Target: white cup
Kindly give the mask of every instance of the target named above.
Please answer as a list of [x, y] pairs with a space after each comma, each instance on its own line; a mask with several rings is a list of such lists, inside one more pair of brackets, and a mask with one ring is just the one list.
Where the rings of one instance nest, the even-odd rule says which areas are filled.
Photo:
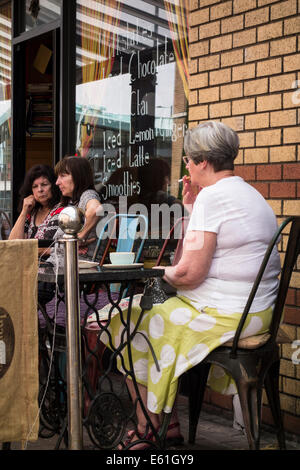
[[109, 253], [110, 260], [113, 265], [124, 265], [133, 264], [134, 262], [135, 257], [135, 253], [133, 252], [113, 252]]

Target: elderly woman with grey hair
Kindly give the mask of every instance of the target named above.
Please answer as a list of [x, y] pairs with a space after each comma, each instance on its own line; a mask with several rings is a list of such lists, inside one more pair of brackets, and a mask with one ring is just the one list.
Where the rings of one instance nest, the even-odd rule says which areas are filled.
[[[172, 414], [167, 436], [173, 444], [183, 442], [174, 404], [178, 385], [178, 378], [190, 368], [199, 363], [214, 349], [233, 338], [239, 320], [266, 249], [277, 227], [276, 218], [271, 208], [259, 192], [234, 173], [234, 162], [239, 150], [239, 140], [236, 132], [223, 123], [210, 121], [200, 124], [186, 133], [184, 146], [186, 155], [184, 159], [189, 175], [184, 177], [183, 203], [190, 207], [190, 219], [183, 245], [182, 257], [177, 265], [165, 268], [164, 279], [177, 289], [177, 295], [168, 299], [162, 304], [155, 304], [144, 316], [138, 329], [147, 335], [154, 349], [160, 365], [160, 372], [156, 368], [151, 353], [141, 335], [132, 348], [134, 368], [140, 391], [154, 427], [159, 429], [162, 412]], [[265, 332], [268, 327], [277, 290], [280, 267], [279, 253], [275, 248], [253, 303], [241, 337]], [[146, 427], [146, 421], [142, 412], [138, 409], [138, 434], [144, 434]], [[111, 324], [112, 336], [117, 337], [121, 322], [116, 315]], [[136, 432], [129, 430], [127, 443], [133, 444], [138, 437]], [[137, 307], [132, 310], [131, 321], [136, 322], [141, 310]], [[134, 385], [128, 380], [129, 390], [135, 398]], [[132, 449], [141, 449], [141, 444], [136, 444]], [[154, 439], [150, 430], [146, 438]]]

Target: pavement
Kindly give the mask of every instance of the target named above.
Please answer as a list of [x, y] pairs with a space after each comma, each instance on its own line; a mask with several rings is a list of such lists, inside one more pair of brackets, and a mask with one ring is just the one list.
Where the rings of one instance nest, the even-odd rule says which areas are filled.
[[[219, 451], [248, 451], [248, 446], [247, 439], [243, 432], [233, 428], [232, 423], [232, 417], [229, 412], [225, 414], [212, 412], [205, 409], [205, 405], [201, 413], [198, 424], [196, 440], [194, 445], [188, 443], [188, 402], [187, 397], [180, 395], [178, 399], [178, 412], [181, 425], [181, 431], [185, 440], [183, 445], [175, 447], [170, 447], [168, 450], [183, 454], [187, 452], [202, 451], [208, 451], [212, 452]], [[40, 438], [36, 441], [27, 443], [26, 450], [31, 451], [54, 451], [58, 436], [50, 438]], [[277, 450], [277, 441], [275, 433], [273, 429], [263, 425], [261, 435], [261, 450]], [[300, 450], [300, 436], [290, 435], [286, 435], [286, 443], [287, 451], [291, 451]], [[86, 431], [84, 431], [83, 439], [84, 441], [84, 451], [91, 451], [96, 450], [93, 446]], [[21, 443], [12, 443], [11, 450], [21, 450]], [[62, 441], [59, 450], [67, 450]]]

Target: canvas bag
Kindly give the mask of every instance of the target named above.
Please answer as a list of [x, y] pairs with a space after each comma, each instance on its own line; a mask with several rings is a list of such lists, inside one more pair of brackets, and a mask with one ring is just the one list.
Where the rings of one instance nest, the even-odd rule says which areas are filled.
[[37, 440], [39, 423], [38, 414], [38, 396], [39, 388], [38, 365], [38, 329], [37, 306], [38, 240], [0, 241], [0, 442], [8, 442]]

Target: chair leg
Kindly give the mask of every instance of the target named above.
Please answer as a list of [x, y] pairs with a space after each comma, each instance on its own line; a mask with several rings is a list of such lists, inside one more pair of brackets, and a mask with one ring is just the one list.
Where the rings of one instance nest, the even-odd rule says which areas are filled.
[[267, 372], [265, 379], [265, 387], [267, 395], [268, 400], [276, 428], [278, 444], [280, 449], [282, 450], [286, 449], [284, 429], [283, 424], [281, 410], [280, 406], [279, 385], [279, 372], [280, 362], [279, 360], [272, 364], [272, 365]]
[[194, 444], [195, 442], [198, 421], [201, 410], [205, 389], [209, 371], [210, 367], [210, 364], [200, 364], [188, 371], [189, 385], [189, 443]]
[[238, 390], [243, 416], [246, 434], [248, 440], [249, 450], [259, 450], [260, 434], [261, 408], [261, 400], [262, 392], [261, 388], [256, 385], [258, 384], [250, 384], [246, 382], [241, 383], [237, 383]]

